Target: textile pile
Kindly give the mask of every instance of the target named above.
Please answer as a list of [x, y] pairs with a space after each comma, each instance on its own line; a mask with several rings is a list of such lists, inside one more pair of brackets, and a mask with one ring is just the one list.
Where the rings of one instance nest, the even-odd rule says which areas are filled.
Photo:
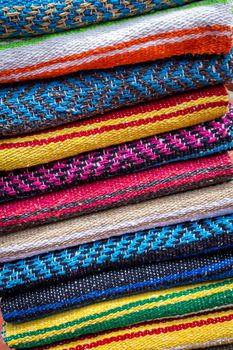
[[233, 17], [230, 2], [226, 0], [89, 0], [57, 0], [53, 2], [37, 0], [0, 0], [0, 285], [1, 309], [4, 321], [3, 338], [11, 349], [54, 350], [74, 350], [97, 349], [104, 350], [233, 349], [233, 110], [225, 84], [233, 81]]

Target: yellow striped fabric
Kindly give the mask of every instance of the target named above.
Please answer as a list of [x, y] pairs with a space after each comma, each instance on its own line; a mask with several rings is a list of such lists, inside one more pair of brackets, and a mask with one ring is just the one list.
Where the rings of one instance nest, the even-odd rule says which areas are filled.
[[105, 330], [149, 320], [159, 318], [176, 316], [209, 310], [210, 307], [218, 308], [229, 304], [233, 304], [233, 295], [231, 296], [233, 288], [233, 279], [223, 280], [225, 281], [206, 283], [190, 286], [185, 286], [166, 290], [140, 294], [109, 301], [98, 303], [81, 308], [57, 314], [33, 321], [17, 324], [13, 324], [7, 323], [5, 329], [5, 337], [10, 347], [29, 347], [43, 345], [64, 339], [68, 339], [73, 337]]
[[84, 121], [28, 136], [19, 137], [0, 140], [0, 170], [6, 171], [40, 164], [72, 156], [85, 152], [142, 138], [169, 131], [197, 124], [217, 118], [224, 115], [227, 111], [228, 97], [226, 90], [223, 87], [219, 88], [210, 88], [190, 93], [181, 94], [181, 95], [110, 113], [101, 117], [94, 118]]

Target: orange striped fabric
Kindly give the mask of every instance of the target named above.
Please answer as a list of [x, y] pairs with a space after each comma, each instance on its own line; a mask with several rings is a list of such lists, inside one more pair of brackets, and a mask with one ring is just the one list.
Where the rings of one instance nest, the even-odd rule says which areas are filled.
[[92, 69], [109, 68], [120, 65], [131, 64], [186, 54], [226, 54], [230, 52], [232, 45], [232, 33], [231, 29], [232, 15], [230, 9], [225, 0], [204, 0], [178, 8], [167, 10], [156, 13], [100, 25], [96, 27], [90, 27], [83, 29], [75, 30], [65, 33], [49, 35], [35, 39], [19, 40], [0, 46], [1, 55], [0, 68], [0, 82], [3, 83], [38, 78], [53, 77], [81, 70]]

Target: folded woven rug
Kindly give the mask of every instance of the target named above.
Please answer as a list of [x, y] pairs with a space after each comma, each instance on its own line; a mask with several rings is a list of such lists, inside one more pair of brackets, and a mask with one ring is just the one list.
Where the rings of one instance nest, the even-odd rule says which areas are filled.
[[135, 232], [146, 229], [163, 226], [186, 221], [196, 220], [233, 213], [233, 182], [227, 182], [222, 184], [199, 189], [142, 202], [141, 203], [104, 211], [94, 214], [85, 215], [78, 218], [56, 223], [23, 230], [0, 236], [0, 262], [16, 260], [20, 258], [28, 257], [44, 252], [52, 251], [114, 236]]
[[164, 165], [158, 168], [154, 168], [135, 173], [98, 181], [69, 188], [60, 191], [2, 204], [0, 208], [0, 233], [13, 232], [17, 229], [21, 229], [47, 223], [54, 222], [86, 214], [124, 205], [131, 203], [135, 203], [146, 200], [187, 190], [223, 182], [233, 177], [233, 152], [226, 152], [224, 153], [198, 159], [193, 159]]
[[0, 265], [0, 295], [19, 293], [36, 287], [47, 286], [62, 281], [66, 281], [70, 279], [77, 278], [112, 269], [116, 270], [125, 267], [129, 267], [142, 264], [146, 264], [194, 255], [198, 255], [233, 247], [233, 214], [222, 216], [194, 221], [141, 231], [116, 237], [112, 237], [105, 240], [100, 240], [93, 243], [85, 244], [72, 248], [56, 251], [17, 261]]
[[97, 0], [88, 1], [80, 0], [67, 1], [65, 0], [56, 0], [52, 1], [48, 0], [40, 1], [42, 0], [8, 0], [7, 5], [4, 0], [0, 0], [0, 38], [23, 36], [31, 36], [55, 32], [59, 32], [68, 29], [83, 27], [97, 23], [105, 22], [159, 10], [183, 5], [191, 2], [195, 0], [158, 0], [141, 0], [130, 0], [130, 2], [117, 0], [107, 0], [109, 1]]
[[67, 76], [50, 80], [45, 80], [5, 86], [0, 86], [0, 135], [10, 136], [35, 131], [104, 113], [117, 108], [135, 104], [144, 101], [162, 97], [192, 89], [199, 89], [206, 86], [219, 84], [233, 80], [233, 50], [229, 55], [223, 56], [218, 55], [197, 57], [188, 56], [135, 65], [120, 67], [109, 70], [82, 72]]
[[[32, 350], [84, 350], [89, 349], [112, 350], [143, 350], [154, 350], [156, 345], [156, 350], [172, 350], [177, 349], [181, 350], [208, 348], [209, 346], [233, 342], [232, 334], [233, 322], [233, 309], [226, 311], [217, 311], [187, 316], [177, 319], [147, 322], [123, 328], [116, 329], [102, 333], [87, 336], [76, 339], [61, 341], [57, 343], [37, 348], [32, 348]], [[231, 345], [225, 349], [233, 350]]]
[[231, 27], [233, 19], [230, 6], [227, 0], [203, 0], [180, 7], [109, 23], [70, 31], [64, 33], [47, 35], [31, 39], [11, 39], [7, 42], [3, 41], [0, 44], [1, 57], [0, 64], [0, 83], [6, 83], [31, 79], [54, 77], [82, 70], [110, 68], [121, 65], [130, 64], [188, 54], [228, 54], [232, 47], [232, 34]]
[[[151, 291], [169, 288], [180, 285], [219, 280], [219, 279], [233, 277], [233, 253], [231, 248], [229, 251], [194, 257], [185, 258], [174, 260], [130, 267], [116, 270], [112, 270], [90, 275], [48, 286], [41, 287], [10, 296], [3, 297], [1, 301], [1, 308], [4, 320], [8, 322], [23, 322], [55, 313], [87, 305], [106, 300], [116, 299], [122, 296], [135, 294], [147, 291]], [[230, 293], [232, 297], [230, 304], [233, 302], [233, 284], [231, 284]]]
[[233, 283], [232, 278], [218, 282], [210, 283], [205, 283], [197, 285], [173, 288], [168, 290], [137, 295], [106, 302], [99, 303], [51, 316], [33, 321], [20, 324], [13, 324], [7, 323], [5, 329], [5, 339], [9, 346], [16, 348], [22, 348], [45, 345], [57, 341], [81, 336], [89, 334], [126, 326], [141, 322], [172, 317], [179, 317], [205, 311], [214, 308], [215, 310], [230, 307], [233, 301], [233, 292], [232, 294]]
[[233, 106], [230, 105], [230, 110], [226, 115], [213, 121], [207, 122], [187, 128], [146, 138], [131, 142], [110, 147], [61, 160], [29, 168], [20, 169], [10, 172], [0, 174], [0, 202], [4, 202], [46, 193], [55, 191], [67, 187], [98, 180], [135, 172], [141, 170], [162, 165], [168, 163], [186, 159], [197, 158], [233, 148]]
[[224, 86], [217, 86], [190, 93], [186, 93], [134, 107], [130, 107], [83, 121], [74, 123], [27, 136], [17, 137], [0, 140], [0, 170], [11, 170], [44, 163], [79, 154], [83, 152], [99, 149], [105, 147], [122, 143], [189, 126], [217, 118], [223, 116], [228, 110], [228, 105], [229, 99], [228, 94]]

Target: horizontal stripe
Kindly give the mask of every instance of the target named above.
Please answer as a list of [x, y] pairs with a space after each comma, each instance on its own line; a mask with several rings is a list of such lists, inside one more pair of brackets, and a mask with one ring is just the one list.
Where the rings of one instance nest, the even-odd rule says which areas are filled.
[[158, 135], [132, 142], [126, 143], [77, 156], [47, 164], [44, 164], [30, 169], [26, 168], [0, 176], [0, 202], [42, 194], [74, 185], [78, 185], [85, 183], [138, 171], [147, 168], [160, 166], [167, 163], [200, 157], [209, 155], [233, 148], [233, 142], [231, 134], [231, 130], [233, 130], [233, 115], [231, 109], [225, 116], [213, 121], [200, 124], [192, 127]]
[[221, 181], [221, 176], [225, 179], [232, 177], [233, 166], [231, 158], [228, 153], [223, 154], [197, 160], [186, 161], [176, 164], [166, 165], [160, 168], [146, 170], [136, 174], [131, 174], [90, 184], [85, 184], [81, 186], [64, 190], [56, 193], [42, 195], [42, 196], [1, 205], [0, 214], [0, 220], [1, 232], [5, 232], [4, 227], [15, 229], [16, 225], [35, 225], [41, 222], [50, 222], [50, 220], [61, 220], [66, 215], [78, 215], [92, 211], [97, 211], [114, 206], [118, 206], [122, 203], [133, 203], [148, 198], [152, 198], [161, 195], [171, 193], [182, 191], [182, 185], [185, 188], [192, 188], [202, 181], [202, 185], [206, 181], [212, 184]]
[[[178, 323], [172, 327], [167, 326], [156, 329], [150, 331], [146, 329], [145, 331], [138, 330], [138, 332], [132, 333], [128, 333], [124, 335], [120, 334], [117, 337], [114, 333], [111, 338], [111, 334], [100, 340], [92, 343], [91, 343], [89, 347], [87, 342], [82, 346], [83, 341], [79, 344], [78, 348], [72, 347], [72, 349], [82, 350], [88, 347], [90, 349], [98, 348], [112, 350], [121, 349], [123, 345], [126, 350], [131, 348], [138, 349], [144, 348], [148, 349], [153, 344], [147, 339], [154, 336], [153, 343], [156, 341], [156, 345], [158, 350], [163, 350], [165, 346], [172, 348], [173, 345], [184, 343], [186, 348], [190, 346], [189, 340], [196, 347], [202, 344], [204, 339], [211, 339], [213, 344], [214, 338], [218, 340], [222, 332], [229, 337], [231, 333], [231, 329], [233, 322], [233, 316], [231, 313], [229, 316], [225, 316], [208, 319], [201, 319], [199, 322], [195, 320], [193, 322], [185, 323]], [[171, 338], [171, 333], [176, 335]], [[203, 330], [204, 326], [208, 329]], [[215, 335], [212, 334], [215, 330]], [[118, 342], [120, 347], [117, 346]], [[201, 331], [198, 331], [200, 327]]]
[[[189, 29], [175, 30], [171, 32], [167, 32], [141, 37], [140, 36], [136, 39], [122, 42], [109, 46], [105, 46], [101, 48], [97, 47], [93, 49], [78, 53], [70, 56], [65, 56], [51, 60], [46, 60], [46, 62], [33, 64], [19, 68], [0, 71], [0, 78], [9, 75], [10, 79], [16, 75], [20, 78], [21, 72], [24, 76], [28, 72], [34, 73], [35, 70], [39, 70], [46, 67], [56, 69], [65, 67], [55, 65], [59, 63], [68, 63], [75, 64], [76, 67], [80, 66], [82, 70], [82, 64], [85, 64], [86, 60], [89, 64], [89, 62], [98, 60], [98, 57], [104, 59], [102, 58], [110, 56], [113, 58], [115, 49], [118, 55], [125, 53], [129, 54], [131, 53], [150, 46], [158, 46], [167, 44], [171, 41], [183, 42], [187, 40], [195, 39], [216, 37], [219, 36], [231, 38], [231, 33], [229, 30], [229, 26], [218, 24], [206, 27], [192, 27]], [[87, 43], [87, 48], [89, 47], [90, 43]], [[187, 27], [189, 27], [189, 23], [187, 23]], [[92, 45], [96, 47], [96, 44]], [[160, 58], [164, 58], [162, 55]]]
[[[152, 348], [155, 343], [163, 350], [169, 348], [175, 349], [183, 348], [188, 349], [205, 343], [217, 344], [222, 340], [223, 343], [231, 340], [230, 334], [231, 332], [232, 310], [227, 311], [214, 311], [207, 313], [185, 317], [175, 320], [152, 321], [129, 327], [123, 328], [100, 334], [99, 333], [78, 339], [68, 340], [38, 348], [33, 348], [33, 350], [79, 350], [99, 348], [107, 350], [121, 350], [123, 345], [126, 350], [131, 350], [133, 344], [137, 350], [145, 349], [148, 350]], [[221, 337], [222, 332], [221, 327], [227, 331], [224, 333], [225, 337]], [[137, 337], [137, 343], [132, 343]], [[150, 338], [155, 336], [150, 343]], [[226, 326], [229, 321], [230, 325]], [[128, 345], [124, 340], [128, 341]]]
[[[209, 281], [232, 277], [232, 269], [233, 259], [231, 254], [222, 254], [216, 253], [216, 255], [210, 255], [205, 258], [203, 256], [193, 257], [184, 260], [180, 259], [175, 262], [166, 262], [116, 270], [95, 275], [86, 276], [81, 279], [72, 279], [64, 282], [58, 285], [46, 286], [33, 290], [13, 296], [4, 297], [2, 301], [2, 309], [4, 320], [8, 322], [27, 322], [32, 319], [37, 319], [71, 309], [79, 308], [88, 305], [103, 301], [107, 301], [129, 295], [141, 293], [147, 291], [152, 291], [170, 288], [181, 285], [188, 285], [193, 283]], [[165, 311], [163, 306], [159, 307], [160, 303], [153, 309], [152, 305], [144, 306], [141, 314], [137, 308], [137, 315], [133, 309], [131, 316], [130, 305], [127, 306], [127, 320], [123, 317], [115, 320], [115, 313], [112, 321], [110, 315], [104, 316], [103, 320], [92, 325], [92, 318], [83, 318], [84, 323], [78, 329], [78, 335], [87, 334], [95, 332], [98, 324], [102, 329], [115, 328], [117, 325], [122, 326], [125, 321], [129, 324], [135, 320], [136, 315], [138, 322], [148, 319], [148, 312], [154, 314], [153, 319], [167, 317], [176, 315], [177, 310], [184, 310], [183, 313], [187, 312], [186, 302], [181, 302], [181, 306], [179, 302], [174, 309], [170, 306]], [[204, 298], [201, 304], [211, 308], [213, 303], [216, 308], [221, 306], [232, 304], [230, 291], [226, 290], [226, 293], [220, 297], [223, 301], [219, 301], [218, 297], [212, 294], [210, 303]], [[66, 325], [66, 333], [73, 332], [79, 324], [79, 320], [75, 319], [69, 318]], [[62, 332], [64, 325], [55, 327]], [[120, 317], [121, 313], [119, 309], [116, 314]], [[145, 311], [147, 316], [144, 319]]]
[[96, 72], [90, 71], [67, 76], [53, 80], [36, 82], [26, 83], [0, 88], [0, 109], [4, 111], [1, 115], [0, 121], [1, 125], [0, 131], [2, 135], [10, 136], [22, 133], [26, 133], [58, 125], [104, 113], [125, 106], [130, 105], [154, 98], [158, 99], [184, 90], [198, 90], [208, 85], [215, 85], [232, 79], [231, 54], [226, 56], [196, 57], [184, 57], [169, 59], [162, 62], [155, 61], [141, 65], [122, 67], [108, 71], [104, 70]]
[[[2, 264], [0, 267], [0, 295], [12, 295], [12, 293], [21, 293], [32, 288], [46, 286], [73, 278], [79, 278], [84, 276], [109, 270], [162, 261], [203, 254], [227, 248], [233, 245], [233, 214], [189, 222], [141, 231], [116, 237], [111, 237], [105, 240], [101, 240], [71, 248], [39, 255], [18, 261]], [[94, 250], [95, 254], [91, 254]]]
[[[19, 324], [11, 324], [7, 323], [5, 329], [7, 342], [10, 346], [19, 347], [24, 347], [48, 344], [61, 339], [79, 336], [88, 333], [96, 332], [97, 329], [103, 330], [130, 325], [133, 320], [135, 320], [134, 312], [138, 312], [138, 322], [142, 321], [146, 321], [146, 317], [153, 318], [159, 317], [159, 311], [161, 307], [162, 314], [165, 313], [166, 317], [182, 315], [197, 311], [205, 311], [209, 304], [204, 302], [210, 295], [210, 299], [217, 308], [220, 299], [222, 305], [227, 305], [227, 301], [231, 302], [231, 293], [227, 293], [232, 289], [232, 280], [226, 280], [218, 283], [206, 283], [206, 284], [188, 287], [178, 287], [166, 291], [154, 292], [132, 296], [98, 304], [91, 305], [84, 308], [71, 310], [64, 313], [49, 316], [45, 318]], [[157, 316], [152, 314], [153, 306], [155, 313], [158, 312]], [[133, 311], [132, 318], [129, 317], [131, 310]], [[144, 316], [143, 320], [140, 315], [141, 311]], [[169, 307], [173, 304], [174, 310]], [[111, 325], [111, 313], [113, 322]], [[97, 325], [99, 322], [100, 328]]]
[[141, 229], [147, 229], [182, 222], [232, 213], [233, 207], [233, 192], [232, 182], [219, 185], [165, 197], [143, 202], [139, 204], [129, 205], [125, 208], [119, 208], [101, 212], [97, 215], [93, 214], [62, 222], [16, 232], [9, 235], [4, 235], [0, 236], [0, 261], [13, 260], [23, 256], [31, 256], [41, 252], [54, 250], [92, 241], [131, 232], [135, 232]]
[[182, 40], [182, 46], [180, 42], [176, 43], [166, 44], [166, 49], [164, 48], [165, 44], [159, 44], [156, 46], [152, 46], [147, 48], [137, 49], [130, 54], [128, 51], [122, 53], [118, 52], [114, 55], [110, 53], [104, 57], [97, 58], [90, 62], [81, 63], [71, 62], [70, 64], [64, 63], [64, 67], [62, 69], [62, 64], [52, 65], [48, 65], [43, 68], [35, 68], [31, 70], [27, 69], [25, 73], [23, 68], [22, 73], [18, 73], [21, 69], [17, 68], [16, 74], [9, 74], [8, 72], [4, 72], [2, 77], [0, 77], [0, 83], [7, 83], [32, 79], [51, 78], [56, 76], [68, 74], [83, 70], [111, 68], [120, 65], [134, 64], [153, 60], [157, 60], [173, 56], [177, 56], [186, 54], [190, 54], [194, 55], [199, 54], [225, 54], [229, 53], [231, 48], [232, 38], [230, 37], [203, 35], [202, 42], [202, 49], [200, 49], [200, 37], [186, 41]]
[[[25, 161], [28, 167], [50, 161], [51, 161], [97, 149], [150, 136], [157, 134], [191, 126], [199, 123], [209, 121], [224, 115], [227, 111], [227, 105], [228, 101], [226, 97], [226, 101], [219, 103], [207, 104], [199, 107], [195, 107], [195, 111], [191, 108], [192, 113], [188, 113], [184, 115], [180, 115], [176, 117], [172, 117], [163, 121], [154, 121], [154, 117], [138, 121], [136, 120], [123, 125], [109, 126], [105, 126], [101, 128], [84, 132], [69, 134], [61, 136], [53, 137], [36, 141], [28, 141], [17, 143], [4, 143], [0, 141], [0, 155], [4, 152], [5, 159], [0, 160], [0, 170], [8, 170], [25, 167]], [[220, 105], [220, 107], [215, 107], [215, 104]], [[59, 148], [57, 151], [57, 142]]]
[[[62, 218], [64, 214], [74, 212], [80, 212], [85, 213], [85, 208], [95, 208], [98, 210], [104, 209], [104, 207], [108, 208], [108, 202], [112, 206], [113, 203], [123, 200], [125, 204], [127, 203], [126, 198], [134, 198], [133, 202], [140, 199], [140, 195], [143, 195], [148, 188], [159, 195], [163, 194], [162, 190], [164, 187], [169, 185], [170, 191], [173, 194], [172, 187], [176, 188], [174, 192], [183, 190], [181, 186], [187, 184], [187, 177], [192, 176], [192, 183], [200, 181], [204, 184], [204, 180], [210, 178], [212, 183], [216, 183], [215, 178], [226, 175], [225, 180], [232, 178], [232, 165], [217, 169], [213, 168], [208, 170], [208, 174], [206, 169], [202, 169], [193, 173], [190, 172], [173, 178], [167, 179], [163, 183], [162, 185], [156, 184], [156, 181], [135, 187], [124, 189], [104, 195], [99, 197], [95, 197], [74, 202], [70, 202], [58, 205], [55, 207], [47, 207], [30, 212], [26, 212], [20, 215], [14, 216], [8, 216], [4, 215], [0, 224], [1, 227], [16, 225], [25, 222], [34, 221], [38, 220], [38, 224], [43, 218], [49, 222], [49, 214], [53, 213], [53, 220], [57, 217]], [[179, 185], [175, 185], [177, 181], [179, 181]], [[185, 189], [190, 188], [190, 187], [186, 185]], [[75, 209], [79, 206], [79, 210]], [[152, 188], [156, 186], [158, 188]], [[55, 209], [57, 213], [54, 213]]]
[[185, 93], [184, 101], [179, 103], [179, 97], [182, 98], [182, 94], [177, 98], [169, 98], [163, 102], [168, 107], [161, 108], [161, 102], [157, 101], [139, 106], [140, 107], [129, 108], [115, 112], [96, 118], [89, 119], [81, 122], [77, 122], [70, 125], [52, 129], [44, 133], [39, 133], [32, 135], [22, 137], [3, 139], [0, 144], [0, 149], [9, 149], [15, 147], [30, 147], [28, 146], [47, 144], [50, 142], [56, 142], [83, 136], [88, 136], [105, 131], [112, 130], [112, 127], [117, 126], [121, 128], [126, 128], [134, 125], [137, 126], [142, 125], [147, 119], [149, 124], [151, 122], [162, 121], [183, 115], [190, 114], [195, 111], [201, 111], [205, 109], [225, 106], [229, 99], [225, 89], [222, 87], [221, 95], [219, 90], [215, 92], [215, 88], [205, 89], [206, 93], [211, 92], [215, 95], [199, 98], [198, 94], [193, 93], [189, 101], [185, 99], [187, 95]]
[[[50, 77], [82, 70], [102, 68], [109, 68], [119, 65], [129, 64], [153, 60], [190, 53], [195, 54], [226, 54], [230, 52], [232, 39], [231, 26], [232, 17], [229, 6], [221, 3], [210, 5], [200, 2], [203, 6], [194, 7], [184, 6], [179, 12], [179, 17], [176, 16], [176, 11], [167, 11], [133, 18], [126, 20], [115, 22], [109, 25], [101, 25], [83, 30], [62, 35], [48, 36], [37, 42], [29, 40], [25, 46], [19, 45], [1, 50], [0, 79], [1, 83], [35, 78]], [[30, 50], [30, 60], [28, 54]], [[206, 25], [208, 17], [208, 26]]]
[[[9, 170], [31, 166], [63, 158], [104, 147], [131, 141], [156, 134], [189, 126], [214, 119], [224, 115], [227, 111], [228, 97], [225, 89], [223, 96], [206, 97], [205, 104], [197, 105], [198, 101], [188, 102], [192, 106], [182, 110], [182, 101], [181, 108], [169, 106], [169, 98], [167, 110], [171, 113], [163, 115], [165, 108], [160, 112], [155, 112], [155, 117], [153, 111], [136, 114], [129, 117], [110, 120], [113, 113], [108, 115], [108, 120], [98, 123], [98, 119], [91, 122], [92, 124], [83, 125], [67, 127], [46, 133], [26, 137], [1, 140], [0, 145], [0, 156], [4, 151], [4, 161], [0, 162], [0, 170]], [[141, 108], [146, 109], [146, 104]], [[60, 142], [58, 148], [56, 142]], [[154, 104], [158, 106], [159, 102]], [[212, 101], [209, 104], [208, 100]], [[149, 108], [152, 108], [150, 103]]]

